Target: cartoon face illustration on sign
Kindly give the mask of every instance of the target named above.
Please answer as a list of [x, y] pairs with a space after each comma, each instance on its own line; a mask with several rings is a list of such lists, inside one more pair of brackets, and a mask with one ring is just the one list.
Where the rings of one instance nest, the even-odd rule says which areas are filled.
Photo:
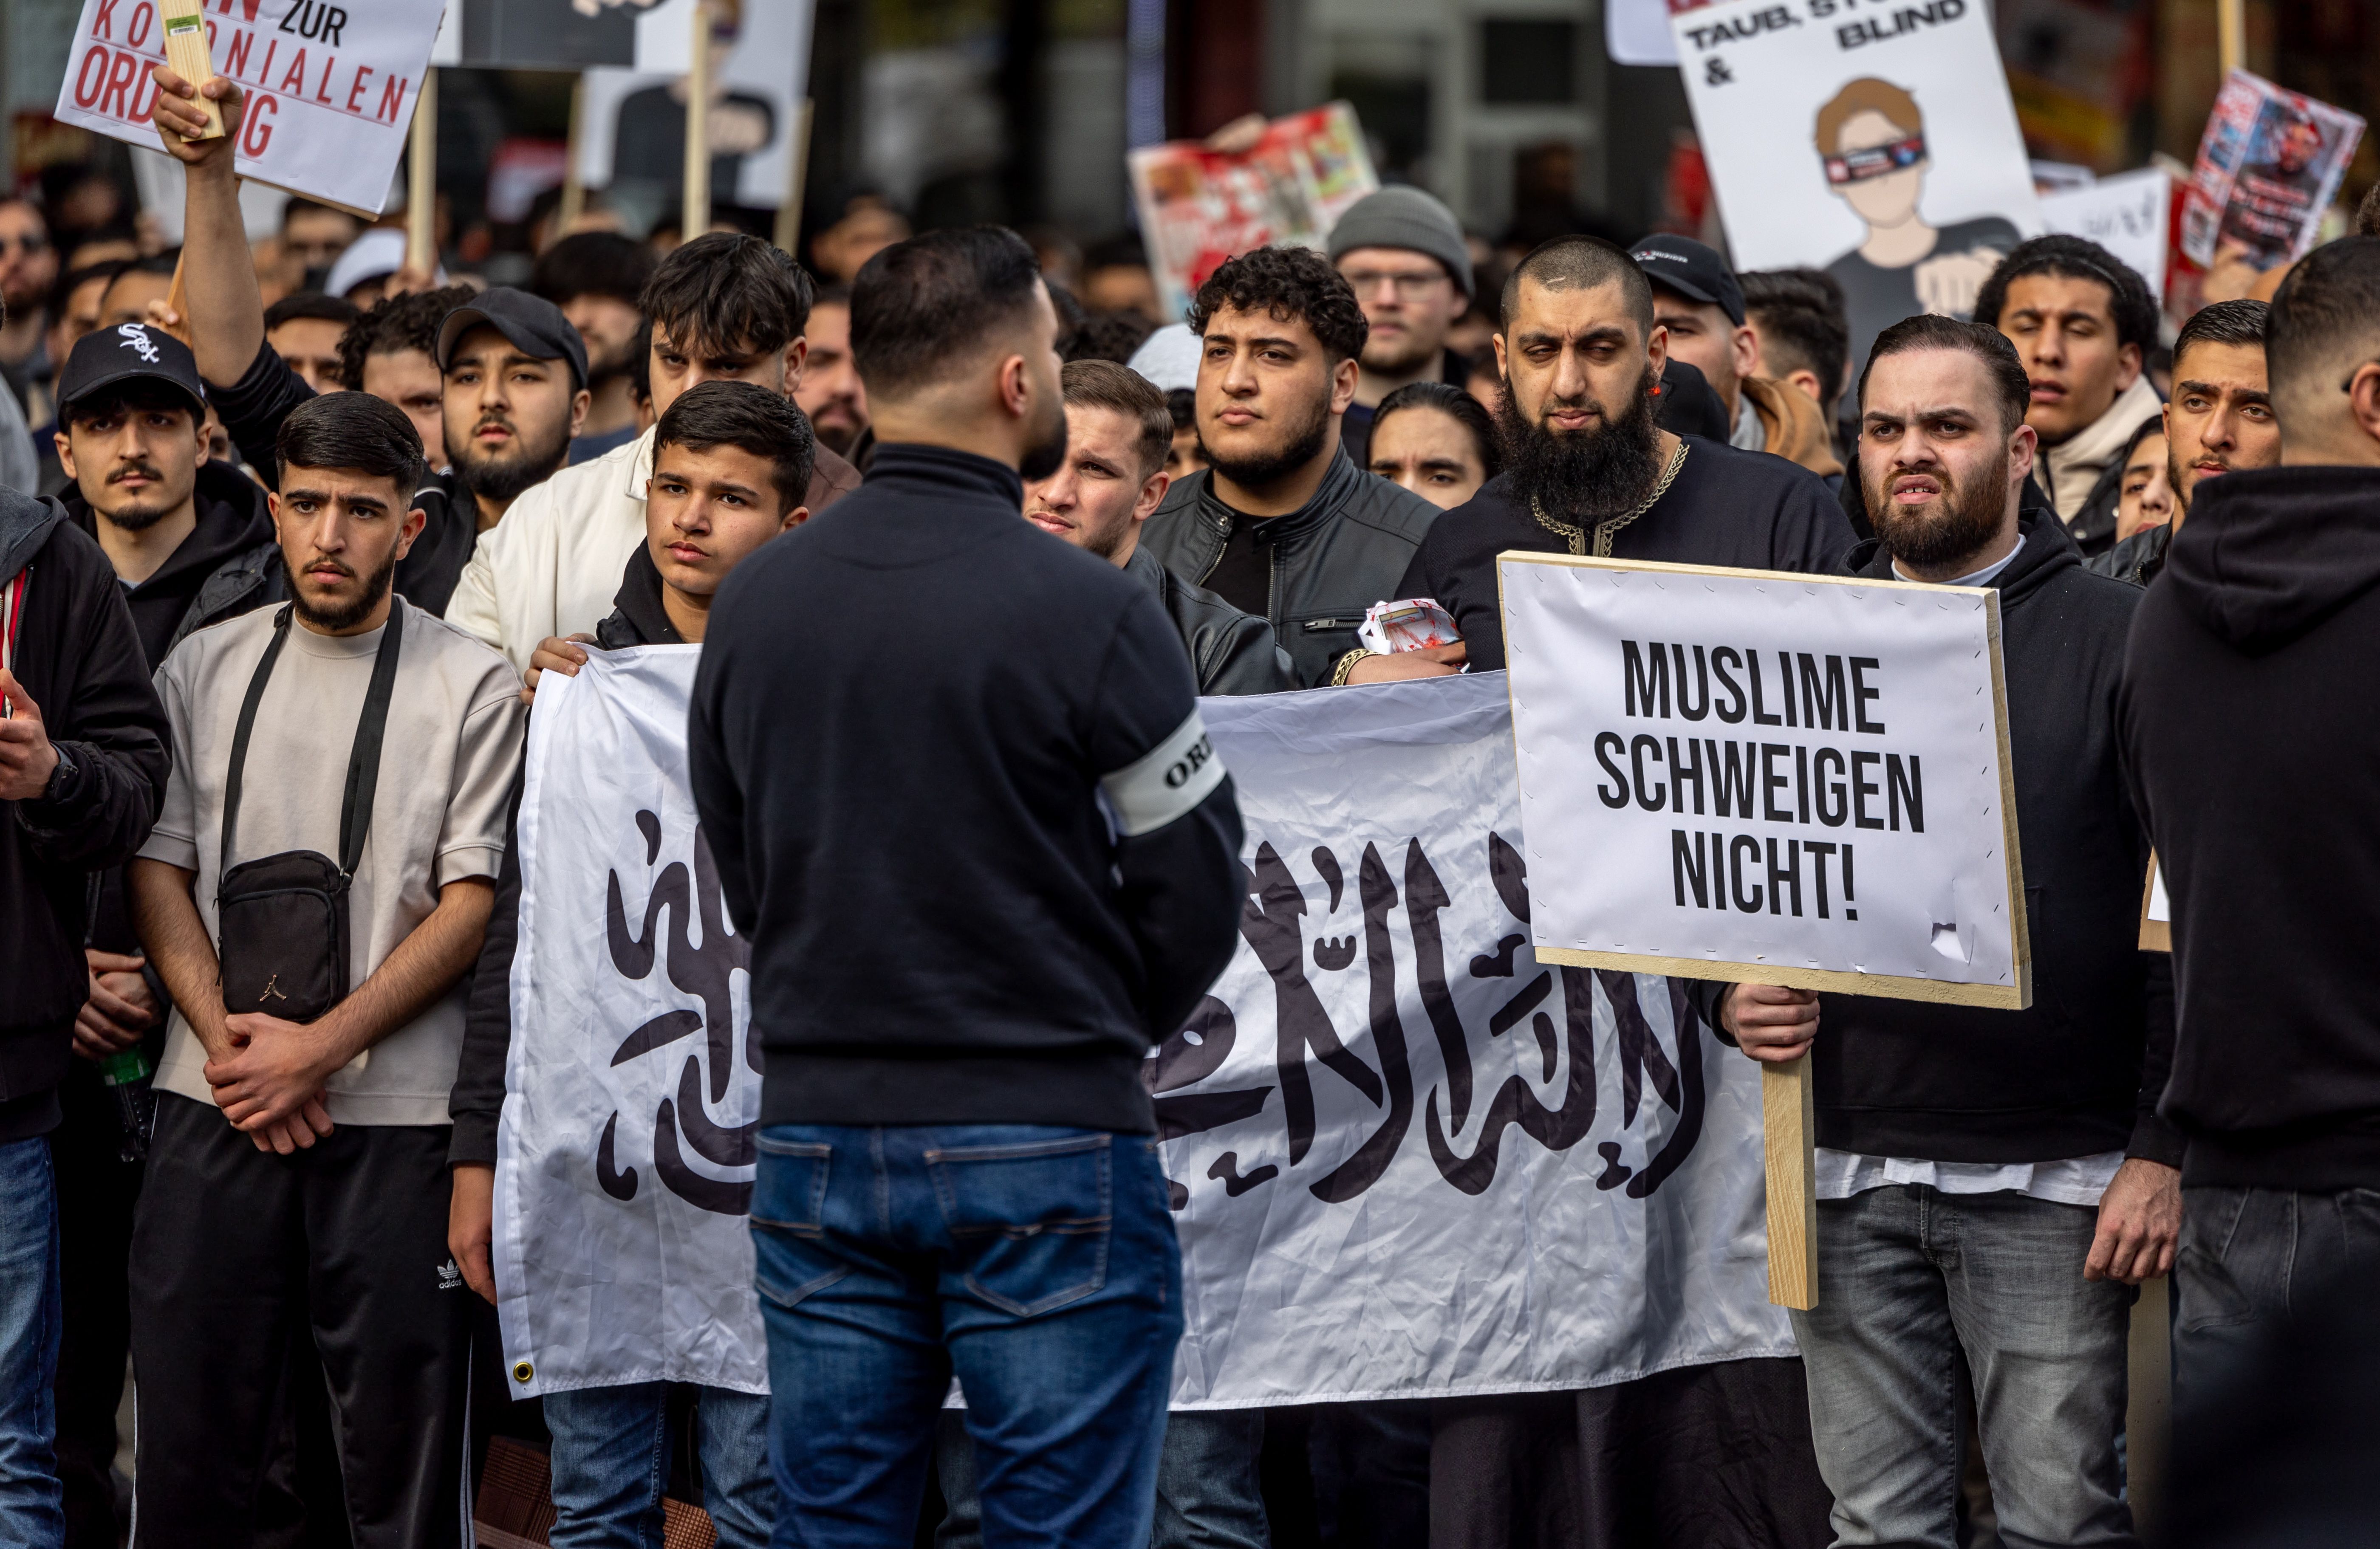
[[1910, 91], [1878, 78], [1863, 78], [1848, 82], [1817, 111], [1813, 138], [1828, 187], [1867, 227], [1864, 241], [1826, 266], [1843, 287], [1852, 326], [1853, 365], [1864, 362], [1876, 333], [1903, 318], [1924, 311], [1967, 319], [1984, 280], [2022, 237], [2009, 220], [1989, 216], [1937, 228], [1920, 211], [1926, 175], [1933, 165], [1921, 107]]

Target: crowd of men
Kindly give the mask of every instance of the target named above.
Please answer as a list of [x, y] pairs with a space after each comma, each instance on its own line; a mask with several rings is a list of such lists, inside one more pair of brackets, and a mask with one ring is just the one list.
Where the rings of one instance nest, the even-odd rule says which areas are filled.
[[[1184, 326], [1127, 326], [1054, 288], [1031, 244], [995, 227], [883, 240], [833, 289], [758, 238], [706, 235], [660, 256], [607, 233], [554, 242], [526, 292], [371, 273], [378, 298], [267, 291], [241, 224], [230, 139], [193, 141], [194, 93], [163, 70], [155, 119], [188, 183], [181, 269], [111, 260], [6, 291], [9, 312], [46, 296], [36, 407], [54, 475], [0, 447], [0, 1540], [30, 1545], [117, 1542], [113, 1462], [128, 1355], [137, 1383], [136, 1533], [156, 1544], [469, 1543], [471, 1343], [495, 1297], [497, 1131], [510, 1098], [523, 735], [542, 679], [628, 646], [700, 645], [685, 773], [750, 972], [751, 1035], [765, 1067], [752, 1219], [771, 1392], [691, 1394], [693, 1475], [722, 1543], [905, 1544], [935, 1478], [945, 1543], [1268, 1544], [1265, 1410], [1167, 1413], [1182, 1277], [1143, 1066], [1230, 958], [1246, 888], [1235, 794], [1197, 701], [1500, 669], [1495, 556], [1518, 550], [1998, 588], [2035, 993], [2022, 1012], [1707, 983], [1691, 996], [1716, 1035], [1762, 1062], [1815, 1055], [1819, 1308], [1793, 1315], [1799, 1360], [1738, 1361], [1587, 1392], [1339, 1407], [1307, 1417], [1310, 1499], [1340, 1543], [1953, 1544], [1970, 1422], [2007, 1543], [2133, 1543], [2124, 1444], [2128, 1323], [2142, 1282], [2173, 1276], [2175, 1386], [2204, 1427], [2254, 1408], [2260, 1364], [2310, 1307], [2380, 1268], [2380, 1035], [2362, 991], [2380, 903], [2356, 643], [2380, 630], [2380, 236], [2317, 248], [2265, 302], [2207, 306], [2161, 349], [2157, 298], [2107, 249], [2067, 236], [2020, 243], [1982, 284], [1973, 321], [1914, 315], [1853, 358], [1839, 286], [1815, 271], [1742, 275], [1697, 241], [1554, 236], [1485, 287], [1459, 223], [1426, 192], [1390, 188], [1347, 212], [1328, 247], [1243, 252], [1204, 278]], [[546, 1395], [555, 1544], [653, 1544], [687, 1398], [654, 1383]], [[1385, 655], [1357, 638], [1370, 607], [1434, 599], [1462, 640]], [[2152, 847], [2173, 901], [2171, 956], [2137, 946]], [[1478, 307], [1493, 316], [1488, 384], [1450, 336]], [[2261, 1501], [2265, 1529], [2322, 1498]]]

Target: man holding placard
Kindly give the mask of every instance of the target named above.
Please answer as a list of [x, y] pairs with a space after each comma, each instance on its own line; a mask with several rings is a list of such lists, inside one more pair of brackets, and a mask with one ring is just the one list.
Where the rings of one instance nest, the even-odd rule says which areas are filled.
[[2017, 809], [2034, 986], [2029, 1008], [1828, 994], [1823, 1024], [1816, 993], [1751, 984], [1699, 986], [1705, 1014], [1753, 1059], [1777, 1063], [1815, 1054], [1817, 1306], [1792, 1315], [1805, 1361], [1820, 1468], [1834, 1494], [1837, 1544], [1955, 1543], [1960, 1417], [1951, 1372], [1962, 1355], [1971, 1373], [2001, 1531], [2013, 1543], [2057, 1544], [2134, 1543], [2115, 1438], [2124, 1422], [2131, 1287], [2170, 1267], [2180, 1220], [2180, 1138], [2154, 1111], [2172, 1053], [2169, 970], [2131, 939], [2147, 850], [2120, 771], [2113, 710], [2136, 589], [2084, 572], [2054, 512], [2019, 508], [2035, 450], [2023, 364], [1991, 328], [1925, 315], [1885, 330], [1860, 385], [1863, 491], [1878, 536], [1852, 554], [1850, 572], [1877, 582], [1996, 588], [2007, 696], [2006, 766]]

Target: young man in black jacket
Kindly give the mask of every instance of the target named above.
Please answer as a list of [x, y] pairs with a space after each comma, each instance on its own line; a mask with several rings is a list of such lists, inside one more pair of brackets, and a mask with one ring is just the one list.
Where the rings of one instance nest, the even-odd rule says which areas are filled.
[[1241, 897], [1238, 809], [1200, 720], [1181, 643], [1152, 595], [1127, 575], [1020, 521], [1023, 480], [1054, 471], [1065, 450], [1056, 317], [1029, 248], [1011, 232], [981, 228], [929, 234], [877, 254], [854, 286], [852, 340], [880, 439], [863, 488], [746, 563], [722, 589], [710, 619], [688, 725], [691, 781], [735, 930], [751, 941], [751, 1018], [766, 1059], [753, 1220], [770, 1354], [780, 1541], [840, 1546], [905, 1542], [913, 1529], [938, 1411], [954, 1372], [965, 1386], [990, 1536], [1111, 1544], [1146, 1543], [1181, 1313], [1179, 1260], [1140, 1066], [1152, 1040], [1177, 1027], [1233, 951]]
[[1196, 420], [1208, 467], [1177, 480], [1143, 527], [1140, 542], [1177, 577], [1269, 622], [1302, 688], [1328, 681], [1334, 663], [1357, 647], [1356, 631], [1371, 603], [1397, 596], [1391, 588], [1439, 511], [1419, 496], [1362, 469], [1342, 447], [1342, 421], [1355, 395], [1368, 325], [1353, 290], [1325, 259], [1306, 248], [1281, 248], [1247, 252], [1222, 264], [1198, 291], [1189, 326], [1203, 338], [1196, 391]]
[[48, 1138], [61, 1121], [60, 1091], [91, 981], [84, 955], [91, 875], [121, 864], [140, 848], [160, 811], [169, 767], [166, 723], [119, 583], [99, 546], [76, 526], [59, 502], [0, 490], [0, 1542], [49, 1546], [64, 1542], [61, 1488], [54, 1468], [52, 1386], [59, 1351], [61, 1289], [56, 1175]]
[[1995, 587], [2000, 594], [2013, 783], [2034, 961], [2034, 1006], [2021, 1012], [1829, 995], [1822, 1030], [1816, 995], [1754, 985], [1700, 986], [1709, 1019], [1756, 1060], [1787, 1060], [1816, 1048], [1818, 1307], [1792, 1316], [1809, 1380], [1812, 1425], [1840, 1545], [1955, 1543], [1960, 1421], [1953, 1370], [1964, 1353], [2003, 1535], [2043, 1545], [2135, 1543], [2116, 1443], [2126, 1411], [2128, 1316], [2138, 1281], [2168, 1270], [2180, 1221], [2179, 1137], [2154, 1113], [2171, 1053], [2171, 989], [2163, 958], [2136, 948], [2147, 847], [2123, 781], [2114, 716], [2126, 635], [2141, 592], [2085, 571], [2054, 511], [2019, 508], [2034, 446], [2022, 362], [1991, 328], [1927, 314], [1884, 330], [1861, 381], [1860, 475], [1878, 536], [1852, 554], [1847, 572], [1877, 580]]
[[2367, 1292], [2380, 1268], [2380, 864], [2373, 859], [2371, 814], [2380, 741], [2367, 706], [2369, 668], [2380, 641], [2380, 237], [2352, 236], [2317, 249], [2294, 270], [2273, 301], [2265, 344], [2270, 395], [2282, 432], [2280, 466], [2230, 473], [2200, 488], [2131, 634], [2119, 713], [2124, 752], [2172, 900], [2173, 963], [2182, 1014], [2164, 1112], [2187, 1138], [2175, 1345], [2177, 1398], [2185, 1410], [2218, 1402], [2222, 1378], [2326, 1281]]

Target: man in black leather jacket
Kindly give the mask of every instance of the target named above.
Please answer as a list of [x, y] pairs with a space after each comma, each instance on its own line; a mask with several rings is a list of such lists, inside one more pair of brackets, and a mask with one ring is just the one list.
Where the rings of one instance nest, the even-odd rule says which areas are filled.
[[1067, 460], [1051, 477], [1025, 484], [1024, 515], [1037, 526], [1107, 560], [1153, 589], [1184, 642], [1201, 696], [1264, 694], [1295, 688], [1291, 665], [1267, 621], [1174, 575], [1138, 542], [1142, 525], [1159, 506], [1171, 482], [1163, 466], [1171, 444], [1172, 420], [1165, 394], [1135, 372], [1108, 360], [1083, 360], [1066, 364], [1061, 380], [1068, 423]]
[[1196, 393], [1196, 423], [1209, 468], [1177, 481], [1145, 526], [1140, 542], [1176, 579], [1209, 589], [1232, 606], [1269, 620], [1302, 687], [1326, 682], [1337, 660], [1357, 647], [1356, 631], [1371, 603], [1398, 597], [1394, 588], [1439, 510], [1420, 497], [1363, 471], [1341, 451], [1341, 421], [1355, 393], [1367, 325], [1353, 290], [1319, 255], [1302, 248], [1266, 248], [1242, 255], [1221, 265], [1199, 290], [1189, 322], [1204, 340]]

